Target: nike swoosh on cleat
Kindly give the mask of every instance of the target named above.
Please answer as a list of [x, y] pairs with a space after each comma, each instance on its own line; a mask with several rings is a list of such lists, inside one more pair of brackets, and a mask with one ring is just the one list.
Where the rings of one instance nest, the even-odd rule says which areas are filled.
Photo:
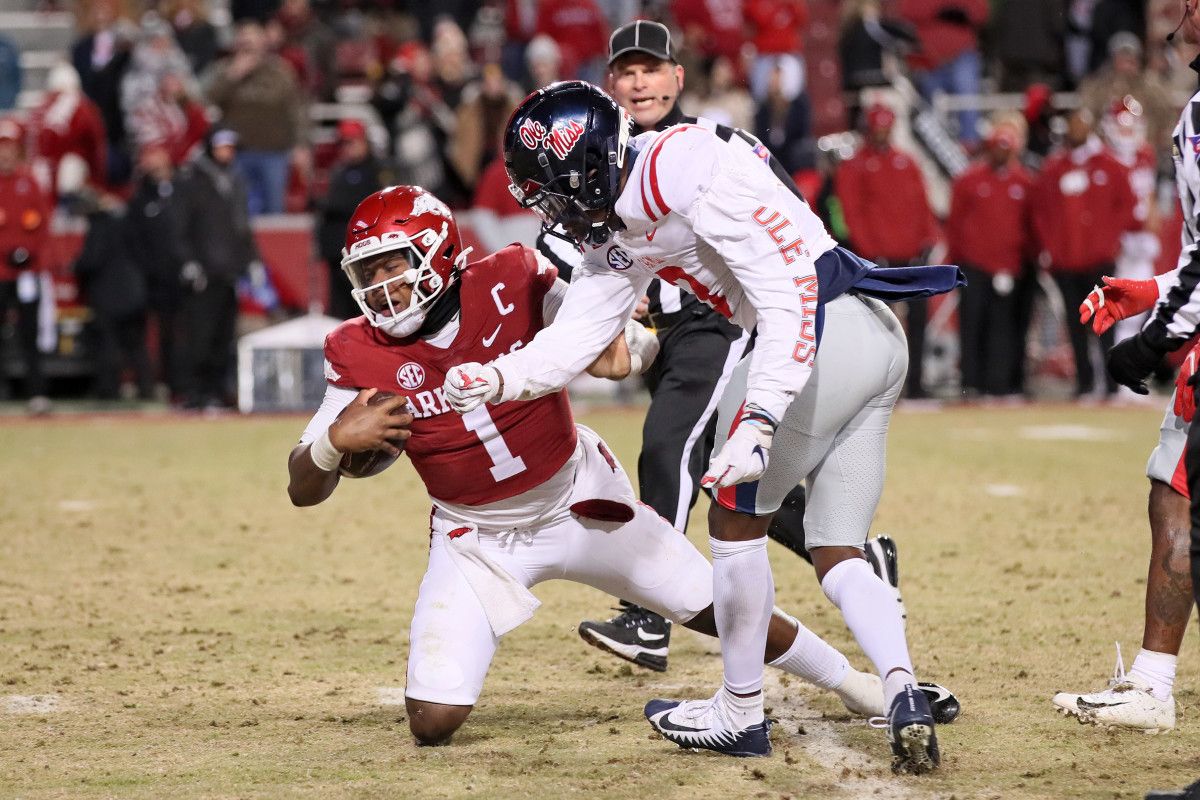
[[665, 638], [665, 634], [648, 634], [641, 628], [637, 628], [637, 636], [640, 640], [649, 642], [653, 641], [657, 641]]
[[502, 327], [502, 325], [498, 325], [496, 329], [493, 332], [490, 337], [486, 337], [482, 339], [483, 347], [490, 347], [495, 340], [498, 334]]
[[1080, 698], [1075, 702], [1080, 709], [1089, 710], [1116, 707], [1126, 705], [1129, 701], [1117, 703], [1093, 703]]

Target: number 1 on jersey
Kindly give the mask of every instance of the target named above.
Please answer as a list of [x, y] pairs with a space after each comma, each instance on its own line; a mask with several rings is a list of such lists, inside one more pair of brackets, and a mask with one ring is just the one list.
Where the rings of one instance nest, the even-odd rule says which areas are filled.
[[461, 416], [466, 428], [476, 433], [493, 463], [490, 472], [495, 481], [499, 482], [523, 472], [527, 468], [522, 458], [513, 456], [491, 417], [485, 404]]

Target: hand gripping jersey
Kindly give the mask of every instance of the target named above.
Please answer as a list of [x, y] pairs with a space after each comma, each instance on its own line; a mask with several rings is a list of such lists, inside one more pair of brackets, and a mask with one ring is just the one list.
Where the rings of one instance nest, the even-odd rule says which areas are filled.
[[395, 339], [370, 326], [363, 317], [348, 320], [326, 338], [327, 379], [334, 385], [349, 389], [374, 388], [406, 396], [415, 421], [405, 450], [432, 498], [463, 505], [480, 505], [506, 499], [540, 485], [559, 470], [576, 449], [576, 432], [565, 389], [528, 403], [514, 402], [483, 406], [461, 416], [447, 405], [442, 388], [448, 368], [467, 361], [487, 362], [526, 345], [543, 326], [543, 300], [558, 274], [553, 267], [540, 268], [532, 250], [515, 244], [467, 266], [460, 279], [461, 318], [458, 332], [451, 346], [441, 349], [417, 337]]

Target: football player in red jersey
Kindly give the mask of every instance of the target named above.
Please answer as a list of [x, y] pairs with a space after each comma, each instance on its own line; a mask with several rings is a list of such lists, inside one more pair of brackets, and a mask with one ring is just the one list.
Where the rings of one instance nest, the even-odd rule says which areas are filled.
[[[574, 580], [635, 601], [695, 630], [714, 635], [711, 566], [696, 548], [649, 508], [637, 502], [625, 472], [596, 433], [574, 422], [565, 390], [530, 401], [487, 405], [463, 415], [451, 411], [442, 389], [449, 367], [464, 361], [486, 361], [521, 347], [551, 321], [566, 289], [553, 267], [524, 246], [513, 245], [483, 259], [467, 262], [452, 215], [438, 199], [418, 187], [390, 187], [363, 200], [350, 221], [343, 263], [364, 316], [344, 322], [326, 338], [328, 393], [289, 459], [289, 495], [296, 506], [319, 504], [336, 489], [343, 454], [382, 449], [396, 455], [402, 442], [433, 502], [428, 569], [419, 589], [411, 629], [406, 694], [410, 727], [419, 744], [444, 744], [473, 709], [500, 636], [527, 620], [538, 604], [528, 587], [551, 578]], [[868, 716], [884, 713], [882, 685], [877, 676], [853, 670], [843, 655], [785, 613], [776, 611], [770, 622], [765, 658], [774, 666], [836, 692], [851, 711]], [[654, 336], [634, 323], [589, 368], [594, 375], [619, 378], [647, 365], [657, 349]], [[376, 405], [366, 402], [377, 390], [399, 395]]]

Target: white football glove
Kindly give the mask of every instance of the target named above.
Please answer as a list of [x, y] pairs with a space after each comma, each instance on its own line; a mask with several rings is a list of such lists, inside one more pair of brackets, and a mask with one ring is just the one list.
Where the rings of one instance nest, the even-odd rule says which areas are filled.
[[501, 386], [500, 373], [493, 367], [474, 362], [467, 362], [451, 368], [448, 373], [443, 388], [446, 398], [451, 407], [460, 414], [464, 414], [499, 397]]
[[701, 487], [719, 489], [759, 479], [766, 470], [775, 427], [768, 416], [759, 412], [747, 414], [738, 425], [718, 453], [712, 457], [707, 471], [701, 480]]
[[658, 355], [660, 348], [658, 337], [638, 322], [631, 319], [626, 325], [624, 334], [631, 361], [631, 375], [641, 374], [647, 369]]

